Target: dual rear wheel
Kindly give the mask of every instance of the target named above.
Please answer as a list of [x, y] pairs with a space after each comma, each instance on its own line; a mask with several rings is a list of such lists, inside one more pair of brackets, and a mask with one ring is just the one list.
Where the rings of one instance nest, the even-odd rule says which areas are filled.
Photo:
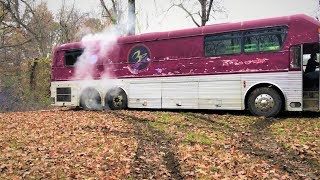
[[102, 106], [100, 93], [95, 89], [93, 88], [89, 88], [85, 90], [84, 90], [81, 96], [80, 101], [80, 105], [83, 109], [88, 110], [99, 110], [106, 109], [117, 110], [126, 109], [127, 107], [127, 96], [124, 90], [120, 88], [116, 88], [109, 90], [105, 97], [105, 104], [106, 104], [104, 108]]

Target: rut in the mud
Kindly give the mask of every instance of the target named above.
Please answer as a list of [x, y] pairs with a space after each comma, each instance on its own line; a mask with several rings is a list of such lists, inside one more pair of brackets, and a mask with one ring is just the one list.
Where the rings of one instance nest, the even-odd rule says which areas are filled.
[[274, 165], [279, 167], [282, 170], [288, 172], [292, 176], [297, 178], [301, 178], [305, 176], [311, 177], [313, 179], [320, 176], [320, 170], [319, 172], [320, 165], [316, 162], [307, 158], [300, 158], [300, 156], [291, 151], [287, 150], [276, 141], [270, 130], [270, 127], [274, 122], [279, 120], [271, 118], [272, 119], [262, 119], [257, 122], [251, 126], [251, 130], [250, 135], [243, 139], [239, 148], [245, 152], [259, 157]]
[[162, 177], [160, 178], [177, 179], [183, 179], [183, 176], [181, 175], [179, 162], [176, 157], [175, 152], [175, 148], [174, 141], [170, 140], [170, 136], [151, 127], [148, 123], [149, 120], [145, 119], [141, 119], [131, 116], [124, 114], [120, 114], [114, 111], [114, 115], [133, 124], [135, 129], [135, 136], [138, 141], [138, 146], [134, 161], [134, 164], [132, 168], [132, 177], [135, 179], [152, 179]]
[[255, 123], [248, 128], [250, 130], [245, 130], [240, 127], [236, 128], [227, 127], [217, 122], [207, 114], [193, 114], [193, 117], [205, 121], [209, 123], [215, 124], [216, 128], [221, 130], [225, 128], [224, 132], [230, 135], [237, 133], [242, 135], [238, 137], [234, 137], [235, 140], [238, 141], [238, 149], [242, 150], [244, 153], [256, 156], [256, 157], [264, 160], [275, 166], [279, 167], [281, 170], [290, 174], [290, 176], [298, 178], [302, 178], [306, 176], [315, 179], [320, 176], [320, 164], [313, 160], [306, 158], [301, 158], [293, 152], [286, 149], [277, 142], [275, 138], [272, 134], [270, 130], [270, 126], [277, 121], [281, 121], [281, 119], [267, 118], [261, 118]]

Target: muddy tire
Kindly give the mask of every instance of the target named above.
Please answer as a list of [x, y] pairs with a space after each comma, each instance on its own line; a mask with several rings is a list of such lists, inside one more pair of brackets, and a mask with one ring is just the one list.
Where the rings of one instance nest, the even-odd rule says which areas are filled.
[[87, 88], [89, 89], [84, 90], [81, 95], [80, 100], [80, 106], [85, 110], [102, 110], [101, 99], [101, 97], [99, 93], [96, 89], [92, 88]]
[[254, 115], [258, 116], [273, 117], [279, 114], [282, 109], [283, 102], [278, 92], [272, 88], [266, 87], [261, 87], [263, 88], [258, 88], [253, 91], [249, 96], [247, 103], [247, 106], [250, 112]]
[[106, 109], [110, 108], [112, 110], [119, 110], [126, 109], [128, 103], [127, 96], [124, 90], [120, 88], [114, 88], [116, 89], [111, 89], [107, 94], [105, 99], [106, 105], [107, 106]]

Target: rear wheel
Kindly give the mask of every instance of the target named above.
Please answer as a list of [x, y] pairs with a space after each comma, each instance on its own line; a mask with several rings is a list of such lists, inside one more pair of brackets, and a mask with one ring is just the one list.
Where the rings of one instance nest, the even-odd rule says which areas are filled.
[[85, 110], [102, 110], [101, 99], [101, 97], [98, 91], [93, 88], [89, 88], [85, 90], [82, 93], [80, 100], [80, 106]]
[[263, 88], [258, 88], [253, 91], [249, 96], [247, 107], [252, 114], [259, 116], [271, 117], [275, 116], [279, 114], [282, 108], [282, 104], [283, 104], [282, 100], [278, 92], [272, 88], [266, 87], [261, 87]]
[[[107, 93], [105, 101], [109, 107], [109, 108], [113, 110], [117, 110], [126, 109], [127, 107], [127, 96], [124, 90], [120, 88], [114, 88], [116, 89], [112, 89]], [[106, 108], [108, 108], [107, 106]]]

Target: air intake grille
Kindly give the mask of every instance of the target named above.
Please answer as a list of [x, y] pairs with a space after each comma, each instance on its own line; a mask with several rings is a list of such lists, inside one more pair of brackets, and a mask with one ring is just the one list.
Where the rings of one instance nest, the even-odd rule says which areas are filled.
[[57, 88], [57, 102], [71, 102], [71, 88]]

